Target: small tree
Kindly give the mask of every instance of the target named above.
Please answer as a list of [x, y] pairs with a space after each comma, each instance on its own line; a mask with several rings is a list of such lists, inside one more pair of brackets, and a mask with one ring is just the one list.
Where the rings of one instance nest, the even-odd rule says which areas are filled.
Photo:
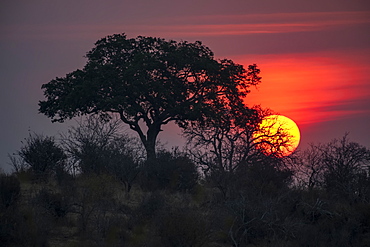
[[107, 167], [107, 172], [115, 177], [119, 181], [123, 184], [129, 194], [132, 187], [133, 183], [136, 179], [141, 169], [143, 161], [139, 154], [140, 153], [140, 143], [137, 143], [135, 139], [124, 136], [124, 137], [115, 138], [115, 139], [108, 147], [105, 151], [105, 155]]
[[[268, 109], [261, 109], [258, 105], [250, 109], [241, 105], [238, 107], [228, 105], [228, 109], [223, 108], [218, 114], [216, 118], [211, 117], [206, 119], [201, 123], [193, 121], [192, 125], [183, 132], [188, 139], [189, 151], [193, 153], [197, 158], [199, 162], [207, 164], [211, 161], [217, 169], [228, 171], [232, 173], [242, 165], [249, 164], [264, 158], [265, 156], [282, 157], [281, 149], [290, 145], [289, 139], [292, 137], [280, 124], [277, 119], [272, 118], [267, 125], [260, 125], [261, 121], [267, 116], [273, 115], [272, 111]], [[260, 149], [262, 143], [267, 150], [267, 146], [271, 152], [264, 152]], [[278, 131], [270, 131], [273, 127], [278, 129]], [[191, 150], [197, 150], [196, 152]]]
[[323, 158], [323, 154], [324, 146], [323, 144], [310, 144], [308, 148], [299, 153], [291, 160], [292, 168], [296, 170], [296, 175], [298, 183], [303, 186], [311, 190], [315, 188], [319, 188], [323, 186], [324, 180], [324, 175], [325, 167], [322, 162]]
[[344, 195], [351, 201], [356, 198], [367, 199], [362, 197], [369, 193], [370, 188], [369, 183], [364, 181], [360, 182], [364, 176], [366, 180], [369, 180], [370, 155], [370, 150], [357, 143], [349, 141], [347, 133], [342, 139], [335, 139], [327, 144], [322, 151], [322, 162], [325, 168], [324, 177], [324, 184], [328, 191], [336, 195], [341, 197]]
[[83, 121], [79, 121], [77, 127], [71, 127], [66, 134], [62, 134], [62, 143], [65, 149], [70, 156], [73, 169], [78, 170], [83, 173], [90, 173], [92, 172], [97, 173], [106, 172], [107, 159], [105, 151], [113, 140], [118, 136], [119, 122], [114, 121], [107, 123], [102, 119], [92, 116]]
[[[236, 181], [235, 175], [236, 171], [246, 171], [242, 167], [247, 167], [257, 163], [262, 163], [273, 160], [280, 157], [279, 148], [282, 145], [288, 145], [289, 143], [281, 143], [276, 139], [288, 139], [289, 135], [286, 131], [281, 131], [271, 134], [269, 130], [270, 125], [260, 127], [260, 123], [264, 117], [272, 114], [271, 110], [263, 110], [257, 106], [251, 109], [246, 108], [242, 105], [237, 106], [229, 104], [226, 112], [224, 107], [219, 111], [217, 117], [212, 117], [205, 119], [204, 123], [195, 122], [183, 132], [188, 140], [188, 148], [193, 157], [202, 167], [205, 174], [221, 191], [225, 196], [233, 189], [229, 186]], [[271, 150], [277, 150], [269, 154], [263, 153], [259, 148], [262, 141], [265, 146], [268, 145], [272, 147]], [[265, 156], [272, 156], [270, 159]], [[255, 135], [258, 131], [259, 135]]]
[[352, 201], [356, 199], [365, 200], [369, 200], [370, 188], [369, 168], [370, 166], [370, 150], [363, 146], [357, 143], [349, 141], [348, 134], [345, 134], [343, 138], [339, 139], [334, 139], [326, 144], [313, 144], [299, 156], [297, 160], [300, 177], [309, 189], [316, 187], [326, 188], [330, 195]]
[[50, 137], [36, 134], [31, 134], [25, 140], [24, 146], [16, 153], [36, 176], [46, 176], [50, 174], [55, 173], [64, 169], [66, 158], [66, 156], [62, 148], [55, 141], [54, 137]]
[[211, 50], [198, 41], [193, 43], [185, 42], [168, 41], [159, 38], [145, 37], [140, 36], [135, 39], [127, 39], [125, 34], [116, 34], [97, 41], [94, 48], [87, 54], [87, 63], [83, 69], [74, 71], [61, 78], [57, 78], [42, 86], [46, 100], [39, 103], [39, 111], [49, 117], [54, 121], [61, 121], [83, 114], [99, 114], [107, 118], [111, 114], [117, 114], [123, 122], [138, 134], [146, 150], [148, 159], [156, 157], [155, 146], [157, 138], [162, 126], [174, 120], [180, 127], [185, 127], [188, 120], [202, 121], [205, 116], [209, 116], [224, 106], [226, 102], [233, 105], [243, 105], [243, 98], [249, 91], [248, 87], [260, 83], [259, 70], [256, 65], [251, 65], [245, 70], [243, 66], [226, 59], [219, 61], [215, 60]]
[[143, 149], [138, 140], [128, 136], [120, 131], [121, 124], [119, 120], [107, 122], [105, 120], [95, 116], [90, 116], [84, 121], [79, 122], [77, 127], [72, 127], [68, 132], [62, 136], [62, 143], [71, 159], [74, 169], [86, 174], [96, 173], [95, 174], [109, 173], [118, 179], [126, 188], [129, 193], [132, 184], [139, 172], [140, 165], [143, 161]]

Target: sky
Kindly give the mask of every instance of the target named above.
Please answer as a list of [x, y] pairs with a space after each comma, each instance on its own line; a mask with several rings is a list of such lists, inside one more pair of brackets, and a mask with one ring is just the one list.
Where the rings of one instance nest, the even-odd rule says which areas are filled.
[[[185, 1], [169, 0], [108, 0], [102, 1], [78, 0], [49, 1], [45, 0], [3, 0], [0, 4], [0, 167], [7, 172], [11, 171], [8, 156], [21, 148], [22, 142], [30, 132], [56, 136], [76, 123], [72, 120], [64, 123], [53, 123], [45, 116], [38, 113], [38, 102], [44, 99], [41, 85], [82, 67], [86, 62], [85, 55], [98, 39], [116, 33], [126, 33], [130, 39], [140, 35], [192, 42], [200, 40], [214, 52], [217, 59], [227, 58], [245, 66], [256, 63], [261, 70], [262, 83], [246, 97], [245, 103], [250, 106], [259, 104], [264, 108], [269, 108], [294, 120], [301, 130], [301, 150], [311, 143], [327, 142], [335, 138], [340, 138], [348, 131], [350, 140], [370, 148], [370, 2], [366, 0], [262, 0], [258, 1], [244, 0], [189, 0]], [[175, 125], [169, 123], [159, 137], [167, 146], [182, 145], [184, 141]]]

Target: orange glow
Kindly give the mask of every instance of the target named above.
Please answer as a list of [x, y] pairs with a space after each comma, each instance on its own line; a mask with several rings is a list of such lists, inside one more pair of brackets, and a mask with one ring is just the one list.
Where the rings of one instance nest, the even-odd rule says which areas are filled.
[[298, 147], [300, 140], [300, 131], [297, 125], [294, 121], [287, 117], [280, 115], [270, 115], [263, 118], [258, 130], [253, 136], [258, 148], [269, 155], [272, 154], [279, 156], [287, 156], [291, 154]]
[[369, 114], [369, 110], [359, 106], [361, 101], [370, 98], [368, 79], [370, 75], [368, 68], [370, 61], [367, 55], [370, 51], [354, 51], [349, 52], [327, 52], [287, 54], [265, 55], [253, 57], [240, 56], [236, 57], [235, 61], [241, 64], [247, 65], [249, 60], [255, 62], [261, 70], [262, 82], [256, 89], [252, 89], [250, 94], [244, 99], [248, 105], [260, 105], [264, 108], [269, 108], [276, 112], [288, 115], [303, 125], [346, 118], [358, 114]]

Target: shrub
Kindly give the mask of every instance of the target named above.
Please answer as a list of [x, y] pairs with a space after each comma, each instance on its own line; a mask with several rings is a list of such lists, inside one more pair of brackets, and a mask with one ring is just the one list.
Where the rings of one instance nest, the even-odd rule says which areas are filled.
[[42, 189], [38, 194], [36, 198], [35, 198], [40, 207], [42, 207], [44, 210], [46, 212], [52, 216], [57, 218], [62, 217], [63, 217], [67, 214], [68, 210], [68, 204], [65, 198], [63, 198], [63, 195], [59, 193], [53, 193], [50, 191], [46, 189]]
[[63, 169], [67, 157], [66, 156], [62, 148], [58, 145], [53, 137], [44, 136], [35, 134], [33, 135], [30, 134], [25, 143], [18, 153], [17, 153], [20, 157], [26, 164], [37, 178], [45, 178], [51, 174], [55, 174], [57, 170]]
[[161, 238], [162, 246], [195, 246], [197, 247], [204, 246], [212, 241], [210, 239], [211, 234], [209, 221], [205, 215], [199, 210], [188, 208], [182, 208], [178, 207], [176, 208], [172, 208], [162, 212], [157, 218], [158, 222], [156, 224], [158, 233]]
[[172, 191], [190, 191], [197, 185], [198, 177], [197, 167], [185, 154], [176, 152], [160, 151], [157, 156], [157, 160], [147, 161], [144, 166], [142, 176], [141, 183], [144, 188], [151, 190], [162, 189], [166, 189]]
[[1, 174], [0, 177], [0, 208], [3, 207], [7, 208], [15, 203], [19, 197], [20, 193], [20, 184], [18, 180], [15, 176], [9, 176]]

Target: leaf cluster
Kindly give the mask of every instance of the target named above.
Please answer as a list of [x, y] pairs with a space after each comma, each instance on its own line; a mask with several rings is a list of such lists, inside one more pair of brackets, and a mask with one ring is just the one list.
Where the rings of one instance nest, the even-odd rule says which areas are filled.
[[242, 106], [242, 99], [249, 91], [249, 87], [260, 83], [259, 70], [256, 65], [251, 65], [245, 70], [243, 66], [226, 59], [218, 61], [214, 59], [213, 52], [199, 41], [192, 43], [184, 41], [178, 42], [172, 40], [168, 41], [160, 38], [145, 37], [141, 36], [129, 39], [125, 34], [115, 34], [96, 41], [95, 47], [85, 55], [88, 60], [83, 70], [77, 70], [61, 78], [57, 78], [42, 86], [46, 100], [39, 103], [41, 112], [56, 121], [61, 121], [82, 114], [98, 113], [103, 115], [110, 112], [119, 114], [121, 119], [133, 129], [137, 131], [139, 129], [138, 122], [142, 120], [148, 126], [155, 124], [162, 125], [174, 120], [183, 123], [187, 120], [198, 120], [216, 110], [223, 107], [225, 103]]

